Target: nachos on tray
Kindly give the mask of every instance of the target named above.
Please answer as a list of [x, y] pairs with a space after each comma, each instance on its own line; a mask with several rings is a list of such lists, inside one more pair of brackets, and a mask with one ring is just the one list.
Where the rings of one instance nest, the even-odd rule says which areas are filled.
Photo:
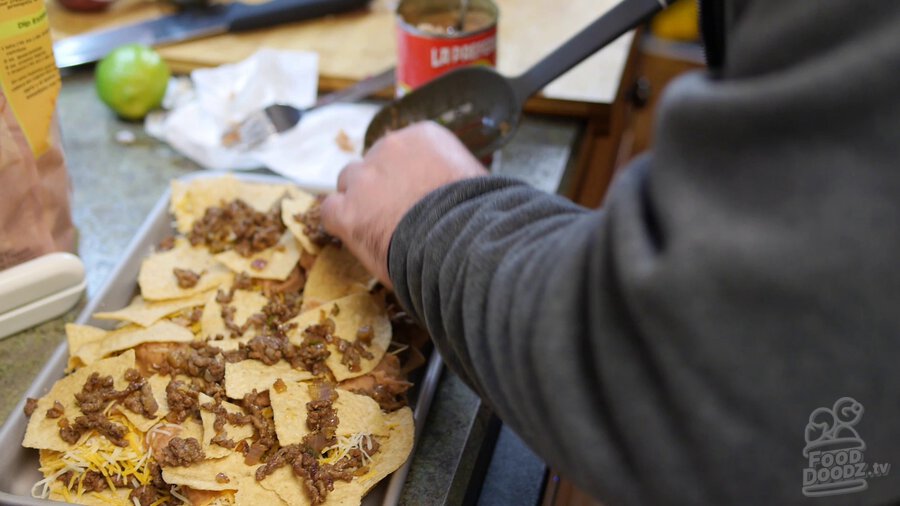
[[166, 239], [143, 261], [138, 279], [140, 292], [125, 308], [93, 314], [95, 320], [110, 321], [108, 328], [68, 324], [69, 372], [42, 397], [25, 403], [29, 421], [22, 445], [39, 450], [42, 479], [33, 487], [32, 496], [82, 504], [155, 506], [177, 504], [210, 505], [357, 504], [374, 485], [407, 461], [414, 440], [413, 412], [406, 406], [407, 372], [421, 363], [422, 336], [357, 261], [319, 226], [317, 198], [289, 185], [250, 183], [228, 177], [172, 183], [171, 210], [177, 235]]

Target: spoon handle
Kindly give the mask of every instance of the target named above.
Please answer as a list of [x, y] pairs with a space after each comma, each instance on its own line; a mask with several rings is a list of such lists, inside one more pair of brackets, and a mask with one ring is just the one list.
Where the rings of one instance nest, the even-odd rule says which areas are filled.
[[525, 100], [567, 71], [626, 32], [632, 29], [655, 13], [668, 6], [674, 0], [624, 0], [615, 6], [566, 42], [553, 51], [524, 73], [509, 80], [519, 104], [524, 104]]

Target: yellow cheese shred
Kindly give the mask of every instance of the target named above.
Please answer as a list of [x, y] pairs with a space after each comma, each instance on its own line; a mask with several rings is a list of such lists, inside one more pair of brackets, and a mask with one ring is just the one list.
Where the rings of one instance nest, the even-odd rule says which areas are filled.
[[[145, 444], [144, 435], [125, 417], [118, 412], [112, 411], [109, 416], [112, 421], [124, 425], [128, 431], [125, 437], [128, 446], [120, 447], [112, 444], [108, 439], [93, 431], [89, 431], [69, 450], [65, 452], [46, 451], [42, 455], [40, 470], [45, 477], [34, 485], [31, 492], [33, 497], [44, 499], [48, 498], [51, 492], [51, 485], [64, 473], [72, 471], [73, 475], [66, 487], [58, 487], [60, 493], [67, 502], [77, 502], [85, 494], [84, 479], [87, 471], [95, 471], [103, 476], [110, 490], [117, 490], [112, 477], [119, 476], [127, 481], [135, 480], [138, 485], [146, 485], [150, 483], [150, 468], [149, 464], [150, 452], [149, 445]], [[121, 501], [115, 496], [92, 492], [91, 495], [102, 501], [118, 505]]]

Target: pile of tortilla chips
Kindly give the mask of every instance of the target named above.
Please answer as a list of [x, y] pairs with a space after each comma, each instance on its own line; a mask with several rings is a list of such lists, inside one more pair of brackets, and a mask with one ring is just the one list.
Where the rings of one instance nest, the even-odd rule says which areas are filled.
[[[307, 413], [312, 383], [324, 380], [335, 386], [333, 406], [338, 418], [334, 441], [316, 456], [321, 465], [334, 463], [353, 450], [362, 450], [364, 464], [350, 480], [336, 479], [323, 504], [357, 504], [377, 482], [404, 464], [412, 448], [414, 430], [412, 412], [407, 406], [387, 413], [374, 398], [342, 388], [342, 382], [380, 371], [382, 360], [395, 359], [388, 351], [393, 335], [383, 293], [373, 292], [374, 281], [349, 252], [333, 244], [316, 243], [296, 216], [316, 206], [316, 198], [292, 186], [242, 182], [230, 176], [172, 183], [171, 211], [177, 235], [143, 261], [138, 280], [140, 291], [126, 307], [94, 314], [94, 319], [112, 321], [111, 330], [87, 325], [67, 324], [70, 374], [57, 382], [46, 395], [33, 404], [23, 446], [40, 450], [41, 470], [46, 477], [34, 486], [33, 496], [82, 504], [113, 504], [151, 506], [168, 504], [311, 505], [309, 494], [289, 464], [258, 481], [255, 471], [264, 464], [247, 457], [247, 449], [260, 437], [254, 424], [222, 423], [206, 404], [237, 417], [246, 413], [245, 396], [268, 393], [270, 406], [266, 408], [281, 447], [301, 443], [309, 432]], [[262, 361], [250, 355], [224, 362], [224, 375], [200, 370], [222, 393], [216, 400], [202, 392], [192, 392], [200, 408], [182, 420], [168, 416], [176, 413], [168, 387], [193, 381], [182, 369], [168, 367], [170, 350], [200, 349], [202, 342], [226, 352], [247, 354], [251, 340], [261, 332], [259, 324], [265, 307], [285, 285], [297, 295], [297, 312], [284, 325], [290, 343], [301, 346], [305, 330], [328, 319], [333, 334], [349, 342], [366, 334], [362, 355], [355, 364], [345, 359], [335, 343], [328, 344], [327, 371], [318, 375], [285, 359]], [[214, 253], [202, 244], [192, 245], [189, 239], [193, 225], [212, 207], [220, 208], [238, 198], [260, 213], [279, 213], [285, 229], [275, 245], [245, 256], [231, 249]], [[128, 388], [127, 370], [139, 370], [144, 391], [153, 394], [142, 402], [153, 407], [140, 414], [114, 398], [101, 414], [126, 432], [117, 445], [98, 430], [88, 429], [73, 444], [61, 436], [60, 426], [88, 413], [82, 391], [92, 374], [112, 378], [112, 389]], [[195, 439], [203, 451], [202, 459], [179, 465], [159, 465], [159, 450], [174, 438]], [[196, 276], [192, 283], [180, 283], [175, 270], [189, 271]], [[213, 440], [223, 429], [233, 444], [220, 445]], [[156, 492], [144, 498], [132, 492], [141, 487], [152, 487]]]

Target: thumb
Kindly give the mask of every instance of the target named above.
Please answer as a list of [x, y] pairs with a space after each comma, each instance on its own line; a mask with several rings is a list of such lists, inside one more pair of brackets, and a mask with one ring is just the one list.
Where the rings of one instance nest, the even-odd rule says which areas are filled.
[[341, 217], [346, 203], [346, 199], [344, 193], [332, 193], [325, 198], [320, 206], [321, 222], [326, 231], [330, 234], [342, 239], [345, 239], [346, 227]]

